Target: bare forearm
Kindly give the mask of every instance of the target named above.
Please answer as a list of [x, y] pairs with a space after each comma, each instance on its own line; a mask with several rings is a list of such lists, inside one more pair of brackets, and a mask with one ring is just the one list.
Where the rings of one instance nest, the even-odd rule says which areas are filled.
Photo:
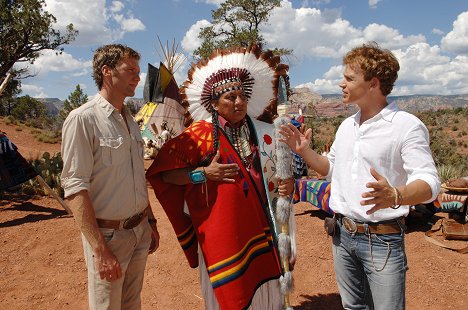
[[405, 186], [397, 186], [397, 188], [401, 194], [402, 198], [401, 204], [406, 205], [415, 205], [427, 200], [429, 200], [432, 196], [432, 192], [431, 187], [424, 181], [420, 180], [416, 180]]
[[319, 155], [319, 154], [312, 149], [308, 147], [305, 151], [300, 154], [299, 154], [306, 162], [308, 166], [320, 174], [324, 176], [328, 174], [329, 168], [329, 162], [326, 156]]
[[80, 192], [72, 196], [68, 199], [70, 207], [73, 213], [76, 222], [80, 230], [83, 234], [91, 246], [94, 252], [101, 250], [106, 246], [104, 238], [97, 224], [95, 213], [92, 204], [91, 200], [87, 191], [80, 191]]

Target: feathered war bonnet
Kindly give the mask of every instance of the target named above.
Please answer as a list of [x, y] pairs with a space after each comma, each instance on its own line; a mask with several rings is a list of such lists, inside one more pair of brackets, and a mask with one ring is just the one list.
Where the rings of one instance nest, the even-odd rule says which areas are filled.
[[212, 100], [217, 98], [225, 92], [238, 89], [242, 89], [248, 99], [247, 114], [252, 118], [271, 123], [277, 115], [278, 78], [282, 76], [287, 79], [288, 66], [280, 63], [280, 57], [273, 55], [272, 51], [263, 52], [256, 44], [245, 48], [236, 48], [225, 50], [217, 50], [206, 60], [202, 60], [192, 66], [188, 73], [188, 77], [180, 89], [182, 104], [186, 109], [185, 120], [185, 126], [189, 126], [194, 121], [210, 119], [212, 110]]

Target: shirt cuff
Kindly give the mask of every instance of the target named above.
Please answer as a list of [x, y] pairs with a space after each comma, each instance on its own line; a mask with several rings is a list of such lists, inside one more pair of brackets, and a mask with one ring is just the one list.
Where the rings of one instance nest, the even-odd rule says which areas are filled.
[[79, 192], [83, 190], [89, 191], [90, 186], [89, 182], [85, 182], [87, 181], [82, 179], [76, 178], [68, 178], [66, 179], [62, 179], [62, 186], [64, 190], [64, 197], [66, 198]]

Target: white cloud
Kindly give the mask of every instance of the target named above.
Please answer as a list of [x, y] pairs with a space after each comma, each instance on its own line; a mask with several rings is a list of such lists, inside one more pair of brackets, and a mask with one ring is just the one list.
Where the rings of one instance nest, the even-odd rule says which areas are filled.
[[195, 0], [196, 3], [202, 3], [218, 5], [218, 6], [222, 3], [226, 1], [227, 0]]
[[181, 42], [181, 46], [186, 52], [190, 54], [201, 45], [201, 40], [198, 36], [200, 32], [200, 29], [211, 25], [210, 21], [204, 20], [200, 20], [190, 27], [190, 28], [186, 33], [184, 37]]
[[[428, 44], [425, 36], [421, 34], [403, 35], [399, 30], [386, 25], [373, 23], [361, 28], [355, 26], [349, 21], [343, 18], [339, 9], [325, 11], [316, 8], [306, 7], [310, 1], [302, 1], [303, 7], [294, 9], [291, 1], [283, 0], [280, 7], [276, 8], [271, 12], [269, 23], [261, 28], [261, 32], [266, 42], [266, 47], [280, 47], [293, 49], [293, 55], [288, 59], [297, 59], [298, 65], [307, 59], [311, 61], [326, 58], [333, 60], [337, 63], [341, 63], [341, 57], [352, 48], [368, 41], [375, 41], [382, 47], [392, 50], [400, 61], [401, 71], [392, 95], [417, 94], [453, 94], [468, 93], [468, 20], [468, 12], [461, 13], [453, 24], [453, 29], [441, 40], [441, 44], [432, 46]], [[308, 87], [319, 93], [338, 93], [342, 72], [342, 65], [337, 65], [330, 68], [323, 76], [297, 86]], [[202, 42], [198, 38], [199, 28], [211, 25], [207, 20], [196, 22], [187, 32], [182, 42], [183, 49], [191, 54]], [[449, 56], [445, 52], [454, 52], [461, 56]], [[369, 6], [376, 5], [381, 1], [369, 1]], [[434, 29], [433, 33], [444, 35], [439, 29]]]
[[468, 55], [468, 11], [460, 14], [454, 22], [453, 25], [453, 30], [451, 31], [442, 39], [441, 43], [442, 49], [450, 52]]
[[124, 32], [129, 32], [142, 31], [146, 29], [144, 24], [138, 19], [133, 17], [128, 17], [130, 18], [123, 19], [120, 23], [121, 27]]
[[377, 4], [382, 0], [369, 0], [368, 3], [369, 3], [369, 7], [374, 8], [378, 7], [377, 6]]
[[113, 1], [111, 6], [110, 11], [114, 13], [120, 12], [124, 7], [124, 4], [120, 1]]
[[425, 37], [421, 35], [404, 36], [397, 30], [384, 25], [375, 24], [371, 24], [363, 29], [356, 28], [349, 21], [342, 18], [339, 10], [321, 11], [320, 9], [303, 7], [297, 9], [293, 8], [291, 1], [282, 1], [280, 7], [274, 9], [271, 14], [269, 21], [269, 25], [262, 27], [261, 31], [266, 41], [268, 46], [281, 47], [293, 49], [294, 55], [300, 58], [305, 57], [315, 57], [338, 58], [351, 48], [368, 41], [375, 41], [385, 48], [402, 48], [418, 42], [425, 42]]
[[444, 35], [445, 33], [441, 30], [437, 28], [433, 28], [432, 31], [433, 34], [440, 35]]
[[84, 61], [79, 59], [75, 59], [71, 54], [64, 52], [58, 54], [53, 50], [43, 50], [40, 55], [35, 61], [32, 65], [24, 63], [17, 63], [14, 67], [21, 68], [28, 68], [29, 73], [41, 76], [45, 75], [49, 72], [74, 72], [73, 75], [76, 76], [81, 76], [87, 74], [89, 69], [92, 65], [92, 61]]
[[363, 30], [362, 34], [365, 41], [374, 41], [378, 42], [381, 46], [387, 48], [392, 49], [404, 47], [420, 42], [425, 42], [426, 40], [423, 35], [411, 35], [406, 37], [400, 34], [398, 30], [391, 28], [387, 26], [373, 23], [369, 25]]
[[46, 0], [47, 5], [45, 9], [57, 18], [57, 23], [55, 27], [59, 30], [64, 31], [67, 24], [73, 23], [74, 29], [79, 31], [78, 37], [70, 44], [79, 45], [85, 45], [102, 44], [102, 42], [112, 42], [122, 38], [126, 33], [131, 32], [144, 30], [145, 27], [141, 20], [134, 18], [130, 10], [126, 10], [122, 1], [114, 1], [107, 6], [105, 0], [96, 0], [92, 1], [86, 0]]
[[137, 84], [137, 89], [142, 89], [144, 86], [147, 74], [147, 72], [141, 72], [140, 75], [140, 80], [138, 86]]
[[455, 94], [468, 93], [468, 77], [465, 72], [468, 72], [468, 56], [459, 56], [452, 58], [441, 54], [441, 49], [437, 46], [431, 46], [425, 43], [420, 43], [411, 46], [404, 50], [400, 50], [394, 51], [400, 63], [400, 70], [396, 88], [393, 94]]
[[45, 92], [43, 88], [43, 87], [38, 86], [30, 84], [26, 84], [22, 83], [21, 88], [24, 93], [27, 94], [32, 97], [37, 98], [45, 98], [49, 97]]

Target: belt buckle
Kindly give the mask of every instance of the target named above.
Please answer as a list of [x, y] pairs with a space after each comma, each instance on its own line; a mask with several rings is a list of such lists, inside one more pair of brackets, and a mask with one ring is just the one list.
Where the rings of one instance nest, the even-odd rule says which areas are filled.
[[357, 226], [354, 220], [348, 217], [344, 216], [342, 219], [342, 222], [343, 226], [348, 233], [353, 234], [357, 232]]
[[131, 229], [138, 225], [141, 220], [141, 219], [143, 216], [143, 212], [142, 212], [125, 219], [122, 227], [125, 229]]

